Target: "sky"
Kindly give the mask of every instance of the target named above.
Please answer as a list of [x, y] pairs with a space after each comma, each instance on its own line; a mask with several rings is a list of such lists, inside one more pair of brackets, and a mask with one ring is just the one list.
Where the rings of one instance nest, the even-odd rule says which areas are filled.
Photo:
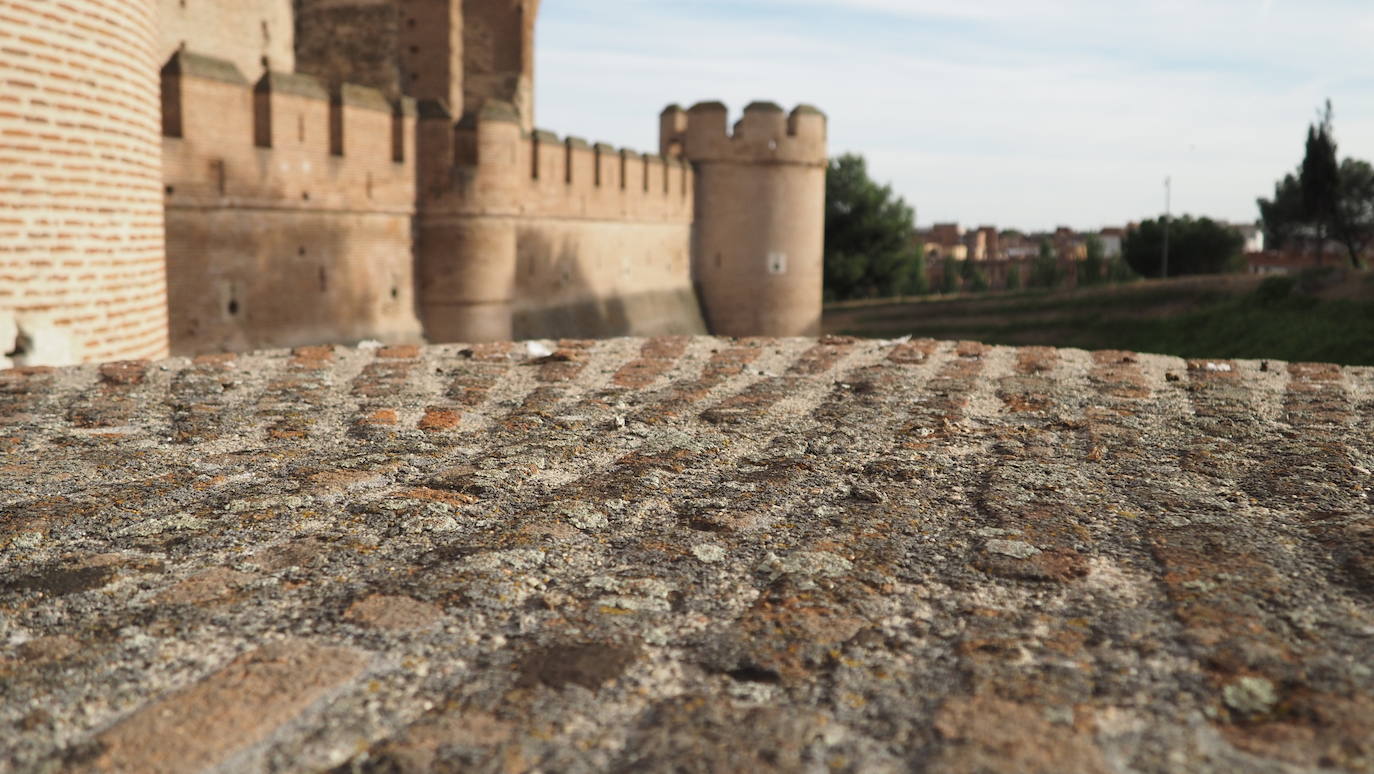
[[866, 157], [870, 174], [915, 207], [920, 227], [943, 221], [1037, 230], [1064, 225], [1086, 230], [1157, 216], [1165, 209], [1165, 177], [1172, 178], [1172, 211], [1241, 222], [1257, 220], [1256, 198], [1272, 194], [1274, 182], [1301, 162], [1305, 133], [1325, 99], [1333, 100], [1335, 133], [1342, 155], [1374, 160], [1374, 3], [1366, 0], [717, 0], [544, 0], [536, 33], [536, 121], [541, 129], [656, 152], [658, 112], [671, 102], [725, 101], [734, 117], [753, 100], [815, 104], [828, 114], [830, 153], [856, 152]]

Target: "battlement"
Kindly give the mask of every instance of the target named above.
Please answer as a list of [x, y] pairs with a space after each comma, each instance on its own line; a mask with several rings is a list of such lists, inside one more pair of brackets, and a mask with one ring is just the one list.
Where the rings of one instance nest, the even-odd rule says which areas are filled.
[[435, 158], [453, 158], [449, 174], [428, 178], [422, 192], [428, 206], [448, 211], [493, 213], [547, 217], [647, 220], [691, 220], [693, 205], [693, 172], [684, 158], [645, 153], [571, 136], [564, 138], [546, 129], [521, 130], [519, 113], [509, 103], [489, 99], [480, 110], [453, 124], [451, 116], [432, 103], [422, 103], [420, 132], [427, 146], [448, 143]]
[[729, 110], [722, 102], [700, 102], [687, 110], [672, 104], [660, 115], [660, 146], [662, 154], [683, 157], [693, 162], [726, 162], [760, 164], [776, 164], [825, 165], [827, 157], [826, 146], [827, 118], [820, 110], [808, 105], [799, 105], [790, 114], [773, 102], [755, 102], [748, 105], [732, 130], [728, 128]]
[[169, 207], [264, 206], [306, 209], [413, 210], [415, 165], [414, 130], [416, 111], [412, 100], [391, 101], [377, 90], [346, 83], [331, 92], [315, 77], [293, 73], [268, 72], [252, 85], [232, 62], [180, 50], [161, 69], [164, 176]]

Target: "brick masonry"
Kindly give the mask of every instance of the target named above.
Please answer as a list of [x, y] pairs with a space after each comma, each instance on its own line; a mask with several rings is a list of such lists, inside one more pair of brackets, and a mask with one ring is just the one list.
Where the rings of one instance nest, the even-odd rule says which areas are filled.
[[[0, 316], [18, 317], [20, 333], [31, 340], [26, 347], [46, 350], [45, 363], [165, 356], [168, 351], [168, 318], [164, 261], [159, 96], [155, 54], [156, 18], [153, 0], [71, 0], [58, 4], [34, 0], [0, 0], [0, 213]], [[13, 342], [0, 342], [6, 352], [14, 348]]]
[[255, 354], [0, 372], [0, 770], [666, 771], [691, 760], [698, 770], [1019, 772], [1374, 771], [1374, 523], [1374, 369], [1257, 361], [1192, 361], [1126, 352], [990, 347], [971, 342], [670, 338], [653, 339], [279, 350]]
[[47, 365], [333, 343], [503, 340], [574, 335], [805, 335], [819, 332], [827, 118], [813, 107], [752, 103], [731, 131], [725, 105], [702, 102], [689, 112], [672, 105], [660, 116], [660, 152], [644, 153], [536, 129], [533, 120], [535, 0], [74, 0], [53, 6], [40, 0], [3, 0], [0, 9], [0, 321], [0, 364]]

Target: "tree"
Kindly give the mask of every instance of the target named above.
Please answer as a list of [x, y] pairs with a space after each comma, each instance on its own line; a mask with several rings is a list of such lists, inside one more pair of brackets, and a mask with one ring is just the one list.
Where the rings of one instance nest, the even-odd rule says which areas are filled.
[[1289, 174], [1275, 184], [1275, 194], [1273, 200], [1259, 198], [1258, 202], [1266, 243], [1278, 247], [1293, 243], [1299, 238], [1305, 235], [1306, 223], [1301, 187], [1297, 177], [1293, 174]]
[[1337, 163], [1337, 145], [1334, 138], [1331, 104], [1328, 100], [1316, 124], [1309, 125], [1305, 146], [1305, 154], [1296, 174], [1289, 174], [1276, 183], [1274, 198], [1257, 200], [1267, 242], [1274, 247], [1309, 245], [1320, 254], [1330, 238], [1336, 240], [1346, 249], [1352, 265], [1358, 268], [1362, 265], [1364, 252], [1374, 240], [1374, 171], [1367, 162], [1349, 158]]
[[1133, 271], [1127, 262], [1121, 256], [1117, 256], [1109, 261], [1107, 269], [1108, 281], [1114, 283], [1121, 283], [1133, 281], [1139, 279], [1139, 275]]
[[1079, 268], [1079, 286], [1092, 286], [1100, 284], [1106, 279], [1104, 275], [1106, 267], [1105, 254], [1105, 249], [1101, 239], [1095, 235], [1089, 235], [1086, 240], [1086, 256]]
[[1303, 213], [1308, 222], [1315, 226], [1318, 245], [1323, 244], [1335, 221], [1340, 189], [1337, 149], [1332, 130], [1332, 107], [1328, 99], [1318, 124], [1309, 126], [1305, 147], [1305, 155], [1300, 168], [1299, 182]]
[[943, 261], [940, 292], [946, 294], [954, 293], [959, 291], [961, 285], [958, 273], [958, 262], [951, 256], [946, 255]]
[[915, 212], [886, 185], [879, 185], [870, 179], [863, 156], [848, 154], [830, 160], [826, 184], [824, 279], [826, 297], [838, 300], [925, 292], [924, 262], [921, 249], [913, 242]]
[[1010, 290], [1014, 290], [1021, 289], [1022, 284], [1021, 273], [1019, 266], [1015, 264], [1008, 265], [1005, 282], [1005, 289]]
[[963, 281], [962, 286], [970, 292], [986, 292], [989, 288], [988, 278], [975, 261], [966, 258], [960, 267], [960, 275]]
[[[1186, 215], [1179, 217], [1171, 217], [1169, 223], [1169, 276], [1232, 272], [1242, 267], [1244, 239], [1238, 230], [1205, 217], [1195, 218]], [[1122, 249], [1124, 259], [1135, 272], [1146, 277], [1157, 277], [1161, 276], [1164, 232], [1163, 218], [1146, 220], [1128, 231], [1123, 241]]]
[[1349, 158], [1345, 158], [1339, 168], [1339, 183], [1332, 237], [1340, 242], [1346, 248], [1353, 265], [1358, 268], [1366, 251], [1374, 241], [1374, 167], [1365, 161]]
[[1045, 238], [1040, 240], [1038, 253], [1031, 267], [1028, 285], [1032, 287], [1052, 288], [1057, 286], [1060, 281], [1060, 274], [1058, 262], [1053, 245], [1049, 239]]

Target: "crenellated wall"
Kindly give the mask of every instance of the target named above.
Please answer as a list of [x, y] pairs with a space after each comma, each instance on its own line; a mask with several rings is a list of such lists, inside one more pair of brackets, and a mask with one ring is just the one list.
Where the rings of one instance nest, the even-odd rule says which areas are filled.
[[369, 338], [417, 341], [421, 331], [414, 311], [413, 236], [415, 182], [414, 111], [411, 102], [391, 103], [378, 91], [345, 83], [331, 94], [317, 79], [296, 74], [267, 73], [253, 85], [229, 62], [180, 51], [163, 67], [163, 151], [172, 350], [178, 354]]
[[697, 332], [705, 330], [691, 286], [689, 257], [695, 176], [686, 162], [558, 136], [546, 131], [523, 132], [517, 112], [511, 104], [490, 100], [476, 116], [457, 124], [433, 103], [422, 103], [419, 136], [434, 158], [453, 158], [421, 173], [420, 298], [427, 335], [434, 341], [558, 335], [612, 335], [632, 332]]

